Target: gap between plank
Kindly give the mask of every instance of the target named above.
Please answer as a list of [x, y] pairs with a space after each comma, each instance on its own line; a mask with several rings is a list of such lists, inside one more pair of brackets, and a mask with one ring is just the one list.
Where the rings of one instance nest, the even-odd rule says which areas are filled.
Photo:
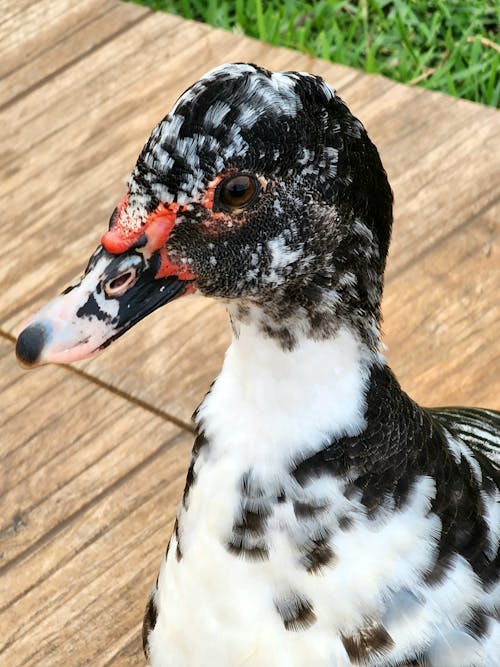
[[29, 61], [21, 62], [10, 70], [0, 76], [0, 81], [1, 81], [13, 75], [29, 65], [41, 56], [42, 56], [49, 52], [85, 27], [97, 21], [98, 21], [111, 12], [117, 9], [111, 4], [107, 9], [99, 14], [90, 15], [84, 20], [75, 25], [67, 32], [57, 40], [46, 45], [37, 52], [34, 55]]
[[422, 260], [452, 238], [456, 234], [464, 230], [487, 212], [490, 208], [494, 208], [500, 201], [500, 195], [499, 195], [486, 204], [475, 213], [462, 222], [461, 224], [453, 228], [447, 233], [437, 239], [434, 243], [417, 254], [412, 256], [407, 262], [403, 264], [386, 279], [386, 284], [392, 283], [396, 279], [400, 277], [404, 273]]
[[115, 651], [113, 655], [104, 663], [102, 663], [101, 667], [109, 667], [110, 665], [117, 664], [116, 661], [120, 655], [127, 654], [126, 657], [142, 659], [144, 655], [142, 647], [141, 628], [140, 620], [139, 620], [136, 627], [133, 632], [133, 638], [129, 640], [123, 645]]
[[58, 69], [55, 70], [13, 97], [0, 106], [0, 112], [7, 109], [17, 102], [23, 99], [56, 77], [80, 62], [87, 57], [136, 26], [150, 16], [151, 12], [146, 11], [143, 15], [131, 22], [92, 47]]
[[[108, 391], [121, 398], [157, 416], [166, 421], [170, 422], [181, 429], [190, 433], [194, 433], [195, 429], [192, 425], [150, 404], [145, 401], [130, 394], [106, 382], [95, 376], [77, 368], [66, 364], [61, 364], [60, 366], [82, 378], [91, 382], [101, 388]], [[10, 333], [0, 329], [0, 336], [13, 344], [16, 342], [16, 338]]]
[[[161, 456], [171, 448], [179, 438], [185, 437], [183, 433], [178, 433], [161, 445], [153, 452], [143, 460], [92, 498], [86, 503], [51, 528], [23, 551], [19, 553], [4, 565], [0, 567], [0, 577], [20, 563], [57, 535], [67, 526], [79, 517], [102, 501], [105, 497], [125, 484], [134, 476]], [[82, 545], [79, 549], [72, 552], [71, 557], [75, 556], [89, 546], [103, 534], [98, 533]], [[28, 589], [14, 598], [8, 605], [0, 607], [0, 613], [4, 611], [16, 601], [22, 597], [30, 590], [39, 584], [43, 578]], [[59, 565], [44, 576], [49, 576], [61, 566]], [[153, 495], [154, 490], [151, 495], [144, 499], [137, 507], [139, 507]], [[110, 523], [106, 528], [113, 527]], [[3, 649], [7, 648], [7, 644]]]
[[[112, 493], [121, 486], [129, 481], [131, 477], [138, 473], [161, 456], [173, 446], [180, 437], [184, 437], [184, 433], [178, 433], [161, 445], [144, 460], [88, 502], [84, 507], [80, 508], [51, 529], [24, 551], [0, 568], [0, 575], [9, 570], [11, 566], [15, 566], [39, 547], [43, 547], [48, 539], [54, 537], [70, 523], [80, 515], [85, 513], [91, 507], [102, 500], [107, 494]], [[81, 543], [77, 548], [67, 552], [54, 566], [50, 568], [34, 582], [10, 600], [8, 604], [0, 605], [0, 615], [35, 589], [55, 573], [70, 563], [97, 540], [121, 523], [133, 512], [140, 508], [157, 494], [161, 484], [161, 480], [155, 485], [151, 485], [148, 489], [149, 493], [135, 500], [133, 504], [112, 520], [106, 523], [105, 527], [90, 538]], [[2, 647], [0, 655], [12, 645], [18, 638], [14, 638]], [[117, 654], [123, 650], [122, 646], [118, 649]], [[166, 533], [166, 541], [168, 541], [168, 533]]]

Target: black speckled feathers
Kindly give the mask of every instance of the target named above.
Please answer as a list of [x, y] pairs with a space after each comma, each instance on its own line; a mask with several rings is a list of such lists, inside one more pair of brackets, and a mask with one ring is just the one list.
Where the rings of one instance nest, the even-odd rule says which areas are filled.
[[[339, 439], [312, 457], [298, 463], [291, 474], [303, 485], [313, 477], [329, 474], [350, 480], [345, 493], [359, 495], [369, 517], [382, 510], [394, 511], [403, 505], [416, 480], [422, 476], [428, 476], [436, 482], [436, 493], [431, 509], [442, 521], [438, 555], [434, 568], [428, 575], [428, 582], [442, 575], [451, 556], [458, 553], [469, 562], [477, 575], [487, 583], [498, 576], [498, 562], [488, 556], [488, 529], [485, 518], [485, 508], [481, 493], [491, 494], [500, 482], [498, 466], [484, 455], [476, 459], [481, 472], [477, 474], [466, 457], [450, 449], [447, 439], [467, 421], [460, 419], [460, 410], [450, 411], [422, 409], [405, 394], [388, 368], [374, 366], [372, 373], [367, 398], [366, 427], [358, 436]], [[492, 411], [475, 411], [476, 429], [483, 415], [483, 424], [496, 425], [500, 431], [500, 414]], [[464, 410], [464, 416], [471, 413]]]

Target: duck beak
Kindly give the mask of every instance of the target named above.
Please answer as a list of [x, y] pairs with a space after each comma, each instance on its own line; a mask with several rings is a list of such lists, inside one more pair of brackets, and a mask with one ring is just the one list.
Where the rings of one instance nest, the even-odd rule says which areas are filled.
[[162, 275], [158, 268], [161, 262], [160, 251], [148, 256], [135, 249], [119, 254], [111, 254], [101, 245], [92, 256], [83, 277], [46, 305], [27, 321], [17, 339], [16, 354], [21, 366], [32, 367], [50, 362], [63, 363], [88, 358], [107, 346], [144, 317], [166, 303], [184, 294], [194, 291], [191, 276]]

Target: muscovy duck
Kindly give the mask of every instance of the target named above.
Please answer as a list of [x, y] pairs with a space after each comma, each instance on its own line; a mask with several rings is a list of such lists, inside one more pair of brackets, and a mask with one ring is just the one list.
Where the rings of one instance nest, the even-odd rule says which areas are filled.
[[128, 191], [111, 216], [110, 225], [80, 280], [33, 316], [17, 340], [17, 356], [24, 366], [81, 359], [103, 348], [153, 310], [182, 295], [197, 292], [225, 302], [234, 334], [220, 374], [195, 414], [197, 434], [177, 520], [146, 610], [143, 636], [146, 655], [154, 667], [228, 666], [341, 667], [345, 665], [455, 667], [499, 666], [500, 646], [498, 567], [499, 506], [498, 475], [500, 412], [477, 409], [422, 409], [404, 393], [380, 352], [380, 303], [392, 222], [392, 193], [378, 153], [360, 122], [321, 77], [296, 72], [272, 73], [253, 64], [219, 66], [187, 90], [151, 134], [130, 177]]

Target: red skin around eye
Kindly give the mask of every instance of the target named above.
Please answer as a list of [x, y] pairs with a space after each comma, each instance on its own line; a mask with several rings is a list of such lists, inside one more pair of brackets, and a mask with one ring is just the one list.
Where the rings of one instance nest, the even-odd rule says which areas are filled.
[[[232, 211], [234, 212], [221, 211], [213, 212], [214, 199], [217, 188], [222, 181], [232, 174], [236, 174], [238, 170], [234, 168], [227, 171], [217, 176], [209, 183], [201, 201], [201, 204], [212, 212], [210, 218], [203, 222], [204, 227], [209, 231], [215, 234], [221, 232], [224, 228], [243, 225], [247, 220], [246, 214], [242, 211]], [[268, 181], [260, 176], [259, 181], [262, 191], [266, 191]], [[220, 224], [212, 224], [215, 222]]]
[[101, 240], [103, 247], [112, 254], [119, 254], [130, 249], [143, 233], [147, 238], [146, 249], [152, 253], [164, 245], [170, 234], [175, 224], [176, 217], [179, 207], [176, 202], [166, 206], [162, 203], [148, 216], [143, 224], [139, 224], [127, 214], [128, 197], [125, 197], [119, 205], [115, 216], [116, 220], [109, 231], [104, 234]]
[[[232, 174], [236, 174], [238, 170], [236, 169], [231, 169], [217, 176], [209, 183], [200, 203], [208, 209], [213, 210], [214, 198], [217, 188], [222, 181]], [[223, 212], [217, 212], [212, 215], [217, 219], [220, 219], [229, 221], [233, 221], [233, 216]], [[258, 180], [261, 186], [263, 192], [265, 192], [267, 188], [268, 182], [265, 178], [259, 176]]]
[[213, 209], [213, 207], [215, 192], [219, 184], [226, 178], [228, 174], [227, 173], [218, 176], [209, 183], [201, 201], [201, 204], [205, 207], [209, 209]]
[[182, 280], [187, 281], [194, 280], [196, 277], [187, 266], [180, 266], [172, 263], [169, 258], [165, 247], [160, 248], [160, 258], [161, 262], [160, 266], [154, 278], [159, 278], [171, 276], [175, 276]]
[[[102, 246], [111, 254], [120, 254], [131, 249], [143, 234], [146, 238], [146, 243], [142, 250], [149, 255], [159, 250], [161, 263], [155, 278], [175, 275], [184, 280], [193, 280], [196, 276], [185, 266], [179, 266], [172, 263], [169, 258], [166, 248], [166, 244], [175, 225], [178, 212], [187, 209], [175, 202], [168, 204], [160, 203], [156, 209], [149, 214], [144, 222], [131, 217], [128, 212], [128, 196], [125, 196], [118, 206], [110, 228], [101, 239]], [[238, 170], [234, 169], [217, 176], [209, 183], [200, 203], [211, 212], [210, 219], [203, 223], [205, 227], [215, 233], [219, 233], [223, 227], [231, 227], [235, 224], [243, 224], [247, 217], [243, 215], [236, 215], [223, 211], [213, 212], [214, 198], [218, 186], [229, 175]], [[264, 191], [268, 182], [261, 178], [259, 180]], [[212, 222], [221, 223], [212, 226]]]
[[170, 276], [176, 276], [182, 280], [192, 280], [196, 277], [187, 267], [175, 265], [170, 261], [165, 247], [176, 221], [177, 214], [181, 207], [176, 203], [166, 205], [162, 203], [152, 212], [148, 216], [144, 224], [138, 227], [126, 216], [127, 197], [119, 205], [116, 217], [117, 221], [106, 234], [102, 236], [101, 242], [104, 248], [112, 254], [119, 254], [130, 249], [137, 240], [144, 234], [147, 240], [144, 251], [150, 255], [159, 250], [160, 254], [160, 267], [155, 277], [160, 278]]

